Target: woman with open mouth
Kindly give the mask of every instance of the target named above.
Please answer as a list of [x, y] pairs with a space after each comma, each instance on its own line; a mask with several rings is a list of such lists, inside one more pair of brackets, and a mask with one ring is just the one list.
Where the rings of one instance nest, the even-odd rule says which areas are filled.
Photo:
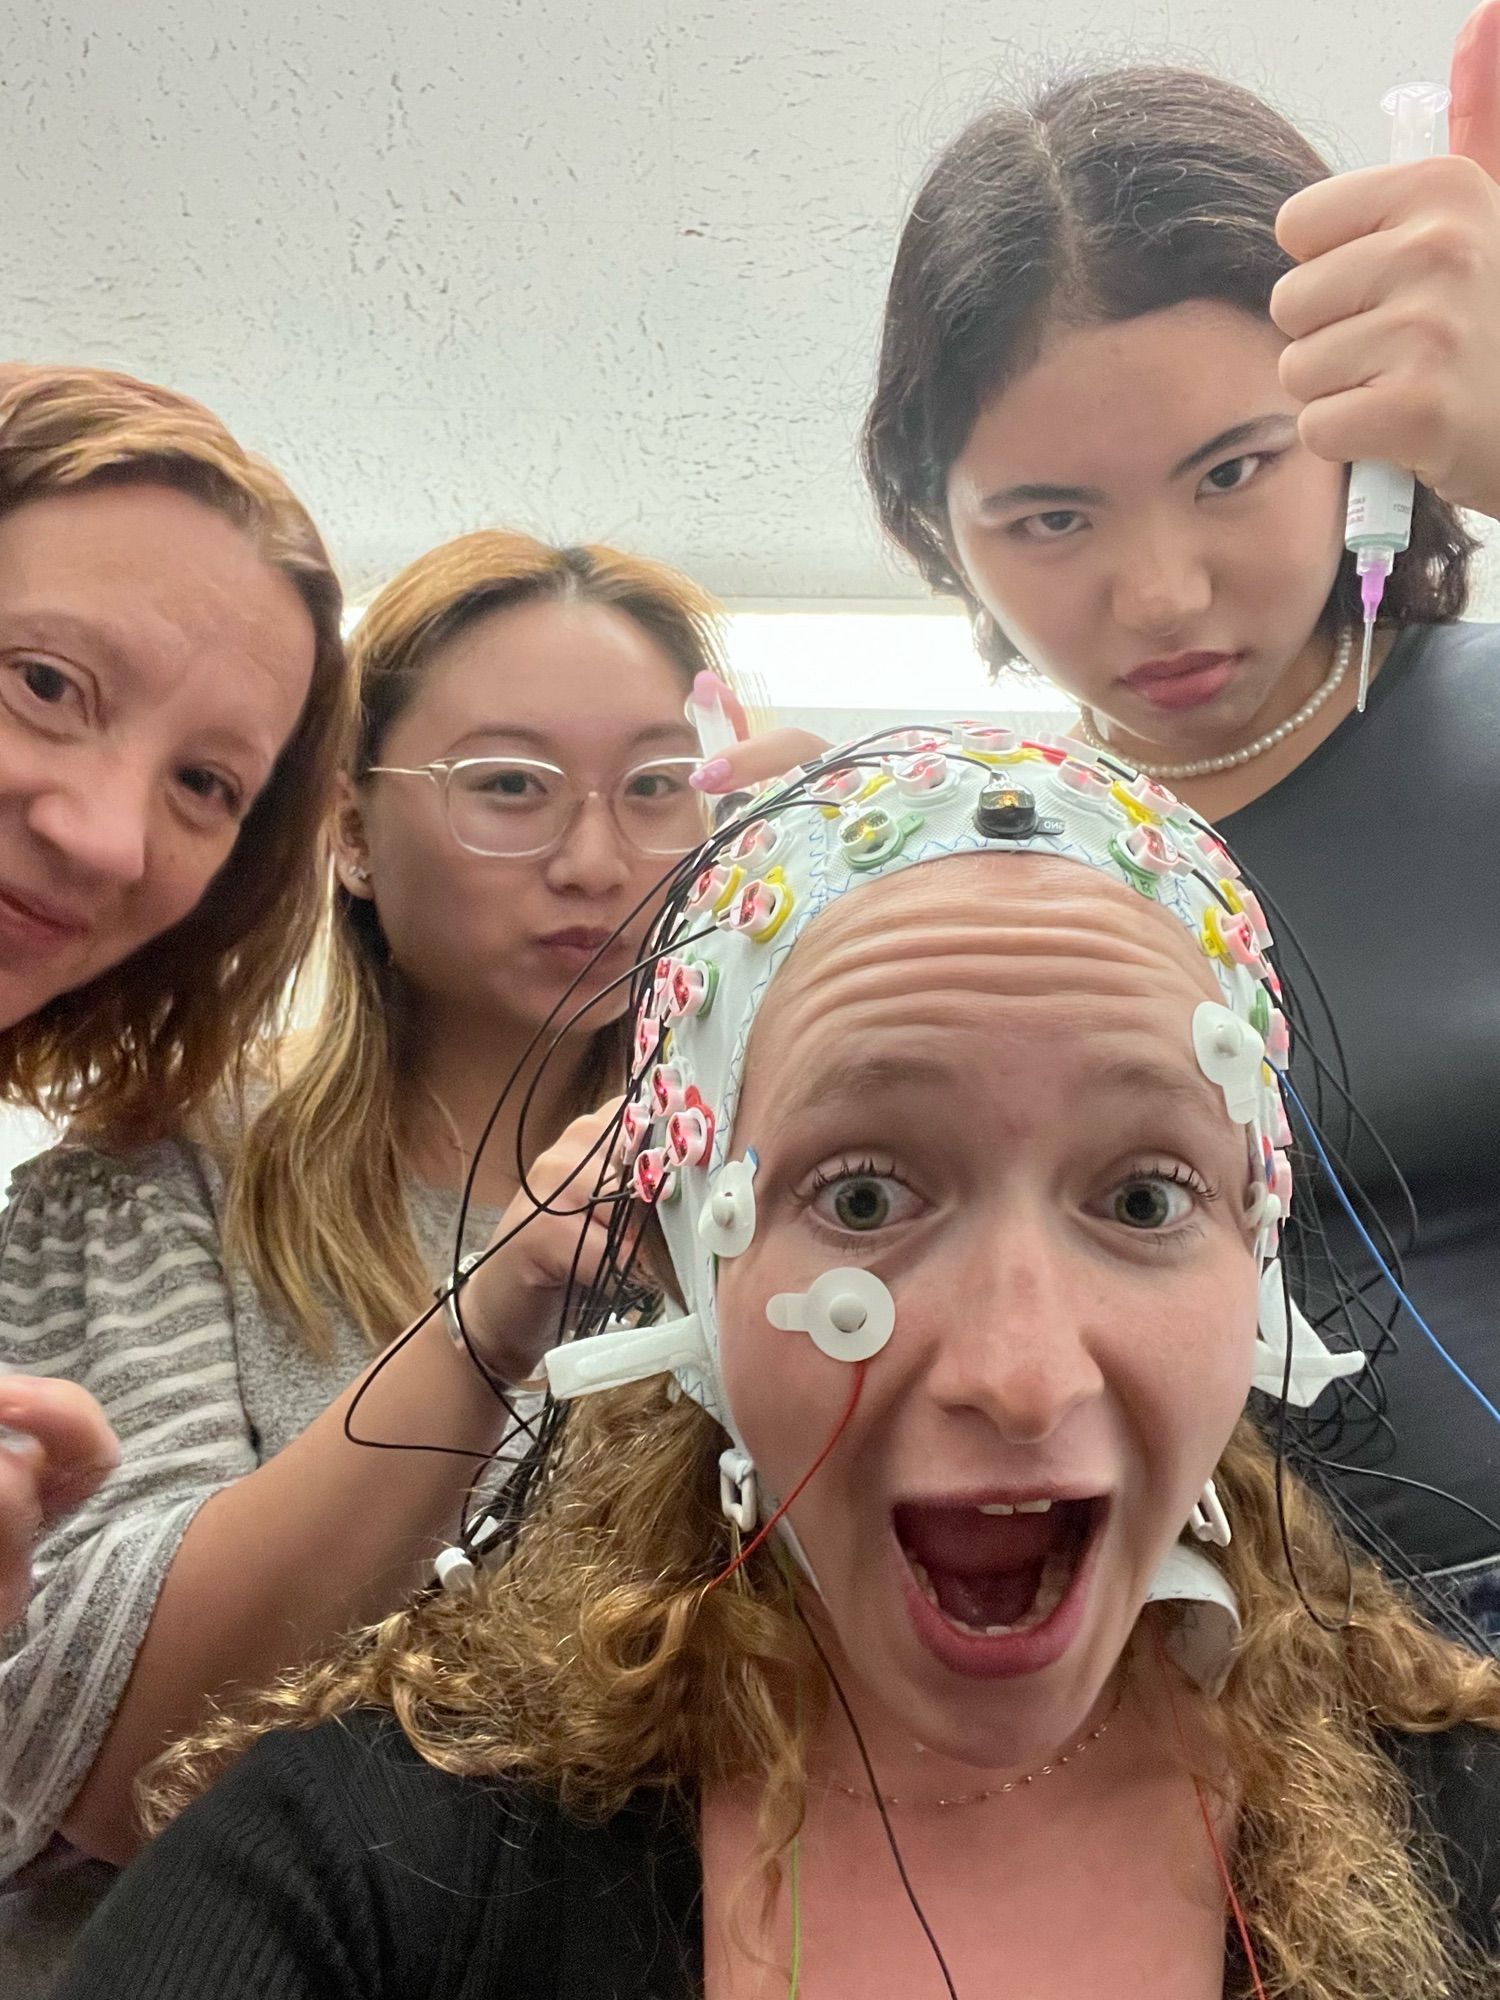
[[[1493, 776], [1500, 750], [1496, 625], [1461, 621], [1475, 546], [1459, 509], [1500, 516], [1495, 344], [1500, 265], [1500, 6], [1486, 0], [1460, 37], [1454, 60], [1453, 155], [1337, 176], [1306, 137], [1247, 89], [1191, 70], [1140, 68], [1079, 73], [995, 101], [945, 147], [914, 197], [894, 260], [863, 443], [866, 474], [882, 526], [934, 591], [961, 604], [990, 668], [1026, 661], [1078, 705], [1074, 734], [1166, 783], [1223, 830], [1276, 917], [1284, 950], [1306, 952], [1308, 1006], [1326, 995], [1317, 1041], [1370, 1124], [1331, 1115], [1329, 1132], [1403, 1256], [1415, 1301], [1444, 1321], [1458, 1359], [1495, 1394], [1500, 1253], [1500, 932], [1472, 919], [1500, 870]], [[1500, 1644], [1500, 1522], [1488, 1419], [1408, 1323], [1385, 1362], [1394, 1427], [1350, 1437], [1344, 1491], [1394, 1572], [1434, 1576]], [[1360, 700], [1361, 581], [1345, 539], [1352, 460], [1416, 468], [1410, 549], [1396, 560], [1375, 630], [1367, 705]], [[802, 758], [781, 736], [721, 756], [699, 782], [726, 791]], [[1376, 1277], [1336, 1203], [1323, 1218], [1355, 1280]], [[1394, 803], [1410, 785], [1429, 799], [1420, 851]]]
[[[65, 2000], [609, 1994], [624, 2000], [1033, 1995], [1185, 2000], [1277, 1993], [1317, 2000], [1419, 2000], [1495, 1990], [1500, 1668], [1442, 1639], [1342, 1538], [1309, 1487], [1343, 1410], [1377, 1394], [1359, 1349], [1325, 1342], [1291, 1308], [1281, 1263], [1299, 1249], [1282, 1088], [1288, 1029], [1263, 917], [1219, 842], [1160, 788], [1063, 746], [959, 728], [936, 744], [873, 742], [773, 784], [683, 871], [641, 963], [633, 1085], [616, 1157], [575, 1176], [576, 1205], [610, 1204], [610, 1258], [574, 1322], [601, 1330], [546, 1355], [552, 1401], [533, 1460], [503, 1509], [439, 1564], [445, 1588], [182, 1753], [165, 1791], [178, 1799], [255, 1737], [239, 1767], [160, 1836], [83, 1938]], [[618, 1323], [639, 1232], [617, 1196], [620, 1171], [653, 1218], [662, 1310]], [[1243, 1414], [1253, 1387], [1276, 1400], [1279, 1456]]]

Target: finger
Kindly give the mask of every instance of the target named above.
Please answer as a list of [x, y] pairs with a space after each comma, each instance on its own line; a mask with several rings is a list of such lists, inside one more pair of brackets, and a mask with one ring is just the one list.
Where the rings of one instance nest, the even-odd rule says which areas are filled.
[[1282, 353], [1279, 363], [1280, 378], [1287, 391], [1304, 405], [1353, 389], [1392, 379], [1399, 372], [1409, 375], [1418, 364], [1413, 355], [1412, 330], [1388, 314], [1366, 313], [1324, 328], [1292, 343]]
[[1300, 264], [1384, 227], [1410, 193], [1409, 166], [1374, 166], [1332, 176], [1300, 190], [1286, 201], [1277, 216], [1276, 235], [1281, 247]]
[[46, 1520], [38, 1487], [43, 1455], [37, 1445], [0, 1446], [0, 1575], [8, 1576], [20, 1570], [29, 1571], [30, 1553]]
[[1357, 170], [1327, 178], [1292, 195], [1278, 214], [1276, 229], [1281, 247], [1299, 263], [1308, 263], [1340, 247], [1419, 218], [1450, 223], [1480, 213], [1494, 198], [1483, 173], [1469, 159], [1445, 156]]
[[1286, 273], [1273, 288], [1268, 306], [1274, 323], [1290, 339], [1297, 340], [1338, 321], [1348, 319], [1375, 306], [1388, 295], [1395, 249], [1391, 237], [1383, 232], [1344, 245]]
[[1449, 118], [1449, 151], [1472, 160], [1494, 179], [1500, 180], [1500, 0], [1485, 0], [1468, 18], [1456, 38], [1450, 72], [1452, 99]]
[[119, 1463], [119, 1446], [98, 1404], [80, 1385], [64, 1380], [19, 1374], [0, 1378], [0, 1423], [24, 1431], [40, 1445], [44, 1461], [39, 1483], [41, 1498], [49, 1514], [65, 1512], [93, 1492]]
[[704, 764], [690, 778], [695, 788], [713, 796], [741, 790], [780, 776], [825, 751], [828, 744], [808, 731], [792, 728], [780, 728], [744, 740], [727, 753]]
[[1395, 398], [1379, 386], [1364, 385], [1322, 398], [1304, 408], [1297, 422], [1302, 441], [1313, 454], [1337, 464], [1366, 459], [1384, 460], [1408, 468], [1426, 485], [1434, 484], [1431, 470], [1413, 462], [1415, 439], [1432, 435], [1430, 414], [1414, 411], [1410, 398]]

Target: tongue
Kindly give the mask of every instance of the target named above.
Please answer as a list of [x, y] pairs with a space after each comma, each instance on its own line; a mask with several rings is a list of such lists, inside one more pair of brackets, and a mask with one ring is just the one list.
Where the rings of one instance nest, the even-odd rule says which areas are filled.
[[1076, 1510], [1071, 1503], [1060, 1503], [1045, 1514], [985, 1515], [976, 1508], [905, 1502], [895, 1509], [895, 1529], [902, 1546], [930, 1572], [948, 1571], [967, 1578], [1039, 1567], [1053, 1548], [1067, 1539], [1073, 1529]]
[[1036, 1564], [1014, 1571], [964, 1575], [938, 1569], [928, 1570], [929, 1580], [942, 1612], [952, 1621], [980, 1630], [993, 1626], [1018, 1624], [1031, 1609], [1040, 1586], [1042, 1564]]

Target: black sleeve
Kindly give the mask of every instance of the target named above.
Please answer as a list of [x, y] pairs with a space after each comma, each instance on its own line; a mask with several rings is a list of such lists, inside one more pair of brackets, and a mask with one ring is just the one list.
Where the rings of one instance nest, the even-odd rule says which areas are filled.
[[1471, 1946], [1483, 1952], [1500, 1953], [1500, 1730], [1463, 1726], [1426, 1736], [1397, 1736], [1389, 1741], [1393, 1757], [1411, 1789], [1417, 1815], [1438, 1842], [1460, 1929]]
[[[437, 1779], [436, 1795], [462, 1805], [463, 1787], [420, 1765], [396, 1730], [356, 1717], [305, 1731], [279, 1731], [262, 1738], [224, 1778], [177, 1820], [128, 1868], [80, 1937], [55, 2000], [363, 2000], [428, 2000], [446, 1940], [431, 1935], [442, 1899], [416, 1893], [427, 1868], [388, 1865], [411, 1823], [402, 1809], [413, 1786]], [[463, 1830], [428, 1797], [422, 1861], [463, 1872]]]

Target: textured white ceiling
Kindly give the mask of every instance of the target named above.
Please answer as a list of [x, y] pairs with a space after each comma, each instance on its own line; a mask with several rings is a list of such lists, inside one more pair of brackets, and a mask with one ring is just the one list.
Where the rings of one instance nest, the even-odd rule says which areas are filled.
[[677, 561], [724, 595], [760, 600], [881, 599], [914, 589], [878, 550], [852, 451], [895, 227], [922, 165], [1000, 78], [1048, 59], [1164, 57], [1217, 67], [1271, 96], [1349, 164], [1384, 155], [1380, 90], [1410, 76], [1444, 73], [1463, 0], [1020, 0], [257, 0], [0, 0], [0, 349], [27, 357], [109, 360], [198, 393], [291, 473], [323, 524], [356, 591], [438, 538], [485, 522], [515, 522], [561, 538], [613, 538]]

